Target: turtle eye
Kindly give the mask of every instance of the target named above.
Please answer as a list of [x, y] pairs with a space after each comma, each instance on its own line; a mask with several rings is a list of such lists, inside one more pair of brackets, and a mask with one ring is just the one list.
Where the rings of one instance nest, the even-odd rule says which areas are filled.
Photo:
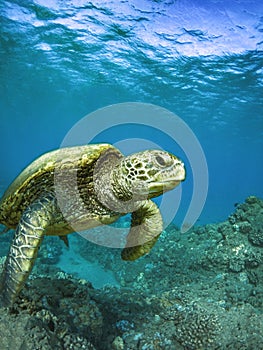
[[162, 157], [158, 155], [157, 157], [156, 155], [156, 160], [159, 165], [164, 166], [166, 165], [165, 159]]

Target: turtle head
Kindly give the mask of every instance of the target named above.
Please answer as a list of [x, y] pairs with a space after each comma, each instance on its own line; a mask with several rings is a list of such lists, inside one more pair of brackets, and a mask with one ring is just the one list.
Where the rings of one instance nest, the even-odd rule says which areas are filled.
[[162, 193], [173, 189], [185, 179], [185, 168], [183, 162], [171, 153], [159, 150], [148, 150], [133, 154], [122, 159], [118, 165], [112, 170], [112, 184], [113, 190], [119, 199], [125, 200], [136, 199], [143, 199], [156, 197], [162, 194]]

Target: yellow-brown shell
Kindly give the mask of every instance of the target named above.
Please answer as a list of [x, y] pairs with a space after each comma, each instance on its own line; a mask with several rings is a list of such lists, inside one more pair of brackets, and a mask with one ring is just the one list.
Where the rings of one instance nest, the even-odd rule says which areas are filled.
[[[17, 178], [13, 181], [4, 194], [0, 201], [0, 223], [1, 223], [10, 228], [16, 228], [22, 214], [27, 207], [41, 195], [52, 191], [54, 186], [54, 171], [58, 169], [68, 170], [85, 168], [85, 172], [92, 173], [97, 160], [104, 151], [111, 149], [119, 153], [121, 153], [110, 144], [94, 144], [92, 145], [88, 145], [62, 148], [57, 150], [46, 153], [35, 160], [20, 173]], [[93, 181], [92, 175], [87, 181]]]

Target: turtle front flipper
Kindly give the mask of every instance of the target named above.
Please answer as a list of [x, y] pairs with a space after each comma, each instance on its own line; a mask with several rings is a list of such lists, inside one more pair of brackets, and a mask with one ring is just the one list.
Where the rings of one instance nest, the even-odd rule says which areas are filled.
[[55, 209], [55, 200], [52, 194], [39, 199], [31, 204], [24, 212], [21, 217], [20, 221], [18, 225], [11, 245], [10, 250], [5, 262], [3, 271], [0, 280], [0, 306], [8, 307], [12, 305], [27, 279], [33, 267], [37, 255], [38, 249], [42, 241], [45, 232], [45, 228], [49, 226], [52, 221]]
[[140, 208], [132, 213], [132, 217], [131, 228], [129, 233], [127, 239], [125, 247], [122, 251], [121, 256], [123, 260], [135, 260], [149, 252], [156, 242], [161, 233], [163, 228], [163, 224], [161, 215], [159, 210], [156, 204], [150, 200], [146, 200]]

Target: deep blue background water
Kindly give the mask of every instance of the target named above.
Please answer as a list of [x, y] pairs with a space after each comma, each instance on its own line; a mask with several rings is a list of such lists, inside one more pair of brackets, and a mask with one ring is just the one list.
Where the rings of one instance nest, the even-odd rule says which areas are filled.
[[[20, 171], [36, 157], [49, 150], [59, 147], [68, 130], [81, 118], [100, 107], [127, 101], [152, 103], [166, 108], [180, 116], [196, 134], [206, 154], [209, 170], [209, 190], [206, 204], [199, 223], [207, 223], [225, 219], [232, 211], [236, 202], [242, 201], [249, 195], [262, 196], [263, 156], [263, 3], [259, 1], [186, 1], [114, 0], [94, 1], [74, 0], [68, 1], [52, 0], [22, 1], [1, 1], [0, 58], [0, 111], [1, 115], [0, 162], [1, 166], [0, 183], [2, 191]], [[191, 173], [188, 180], [183, 185], [182, 211], [186, 211], [191, 195]], [[113, 130], [104, 141], [111, 142], [125, 136], [125, 129], [121, 133]], [[157, 135], [152, 135], [152, 141], [158, 143]]]

